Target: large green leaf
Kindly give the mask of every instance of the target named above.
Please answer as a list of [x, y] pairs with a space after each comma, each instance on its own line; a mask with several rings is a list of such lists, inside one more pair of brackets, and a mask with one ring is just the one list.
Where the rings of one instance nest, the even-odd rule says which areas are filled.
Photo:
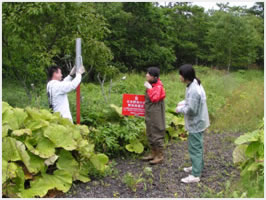
[[58, 157], [57, 155], [54, 155], [45, 160], [45, 162], [44, 162], [46, 166], [48, 166], [52, 165], [57, 161]]
[[89, 132], [90, 132], [88, 126], [84, 125], [78, 125], [76, 126], [80, 131], [80, 133], [84, 136], [88, 136]]
[[168, 131], [170, 136], [172, 137], [170, 138], [178, 138], [179, 137], [178, 130], [175, 129], [177, 128], [175, 128], [171, 126], [172, 127], [167, 128], [167, 132]]
[[[30, 137], [26, 139], [25, 144], [30, 152], [36, 155], [41, 157], [42, 158], [49, 158], [55, 154], [55, 144], [53, 143], [48, 139], [44, 137], [38, 138], [36, 138]], [[33, 147], [36, 146], [36, 148]]]
[[33, 134], [32, 133], [31, 129], [18, 129], [20, 130], [15, 130], [10, 134], [16, 136], [29, 135], [29, 136]]
[[140, 142], [138, 141], [140, 140], [134, 140], [129, 142], [131, 143], [127, 145], [126, 144], [126, 149], [131, 152], [134, 152], [140, 154], [143, 152], [144, 148], [143, 144]]
[[88, 160], [83, 160], [85, 161], [80, 162], [79, 171], [78, 175], [77, 173], [75, 179], [78, 180], [79, 180], [85, 183], [90, 181], [90, 178], [88, 177], [90, 166], [89, 168], [89, 164], [90, 164]]
[[4, 112], [5, 114], [6, 111], [11, 109], [12, 107], [7, 103], [2, 101], [2, 116]]
[[251, 142], [248, 146], [246, 151], [246, 155], [250, 157], [255, 157], [257, 153], [260, 154], [264, 152], [264, 145], [261, 143], [257, 141], [255, 142]]
[[40, 129], [44, 127], [45, 127], [49, 126], [49, 122], [41, 119], [31, 119], [27, 121], [25, 125], [25, 127], [31, 129], [33, 131]]
[[23, 125], [24, 121], [27, 117], [27, 114], [23, 109], [17, 108], [12, 109], [14, 110], [14, 115], [17, 120], [18, 126], [18, 128], [16, 129], [18, 129]]
[[123, 117], [122, 112], [122, 108], [117, 106], [113, 104], [110, 104], [110, 107], [120, 116], [118, 117]]
[[36, 179], [30, 183], [30, 188], [23, 191], [20, 196], [24, 198], [44, 197], [46, 195], [49, 190], [56, 189], [60, 191], [66, 192], [70, 189], [72, 182], [72, 177], [70, 173], [69, 175], [69, 172], [61, 170], [56, 170], [53, 175], [47, 174], [42, 174], [42, 176], [36, 177]]
[[183, 117], [179, 117], [173, 116], [172, 121], [172, 123], [176, 126], [184, 126], [185, 125], [184, 118]]
[[77, 161], [74, 158], [71, 153], [72, 152], [67, 151], [63, 149], [61, 149], [59, 154], [59, 158], [56, 164], [57, 168], [61, 170], [62, 170], [69, 172], [73, 177], [78, 171], [79, 165]]
[[39, 172], [40, 168], [38, 168], [35, 164], [35, 162], [31, 162], [31, 158], [29, 154], [26, 150], [25, 146], [22, 142], [10, 137], [7, 137], [3, 138], [3, 151], [2, 149], [3, 154], [3, 158], [8, 161], [17, 161], [21, 160], [25, 165], [27, 167], [28, 171], [32, 173], [36, 173]]
[[26, 150], [26, 149], [25, 145], [21, 142], [20, 141], [16, 141], [16, 144], [17, 150], [19, 154], [21, 159], [27, 168], [30, 173], [38, 173], [39, 171], [39, 169], [34, 167], [37, 167], [31, 163], [31, 158], [29, 154]]
[[41, 158], [40, 157], [35, 155], [30, 152], [28, 152], [28, 154], [30, 158], [30, 168], [32, 169], [31, 172], [34, 173], [38, 173], [40, 171], [44, 173], [46, 168], [45, 164], [44, 163], [45, 160]]
[[78, 149], [77, 149], [81, 156], [82, 155], [83, 157], [90, 158], [94, 151], [94, 147], [95, 145], [88, 142], [88, 140], [79, 140], [77, 146], [78, 144]]
[[3, 159], [2, 160], [2, 185], [8, 178], [8, 174], [7, 170], [8, 168], [8, 164], [7, 160]]
[[257, 162], [253, 162], [248, 168], [248, 171], [253, 171], [253, 172], [258, 170], [260, 168], [264, 168], [264, 163]]
[[11, 107], [7, 109], [6, 110], [2, 115], [2, 125], [4, 125], [8, 124], [11, 130], [16, 130], [20, 128], [21, 128], [24, 123], [24, 122], [27, 117], [27, 113], [22, 109], [18, 108], [13, 108]]
[[9, 125], [5, 124], [6, 125], [2, 125], [2, 137], [4, 137], [8, 136], [8, 130], [11, 129]]
[[109, 160], [107, 156], [104, 154], [95, 154], [91, 156], [90, 160], [96, 169], [100, 171], [104, 171]]
[[2, 153], [3, 159], [7, 160], [8, 161], [16, 161], [21, 160], [20, 155], [17, 149], [16, 142], [17, 140], [13, 138], [9, 137], [6, 137], [2, 139]]
[[255, 141], [258, 141], [260, 137], [260, 130], [255, 130], [255, 131], [247, 133], [243, 135], [242, 135], [235, 140], [235, 144], [239, 145], [242, 144]]
[[245, 154], [246, 150], [248, 146], [249, 145], [240, 145], [236, 147], [233, 152], [233, 162], [236, 163], [241, 163], [246, 161], [247, 159], [246, 155]]
[[65, 127], [61, 125], [51, 124], [49, 127], [44, 130], [44, 136], [46, 137], [53, 142], [56, 146], [57, 147], [61, 147], [67, 150], [73, 150], [77, 148], [77, 142], [73, 139], [72, 134], [72, 132], [70, 131]]
[[73, 181], [78, 180], [83, 181], [81, 182], [86, 182], [90, 181], [89, 176], [88, 178], [89, 167], [85, 164], [84, 163], [81, 165], [77, 162], [70, 152], [63, 149], [61, 149], [59, 155], [59, 159], [56, 165], [58, 169], [63, 170], [68, 172], [72, 175], [73, 179]]
[[24, 185], [25, 179], [23, 170], [21, 166], [16, 165], [16, 167], [14, 166], [12, 172], [13, 176], [12, 183], [8, 181], [7, 182], [3, 184], [2, 189], [2, 194], [11, 198], [18, 198], [21, 192], [24, 191]]

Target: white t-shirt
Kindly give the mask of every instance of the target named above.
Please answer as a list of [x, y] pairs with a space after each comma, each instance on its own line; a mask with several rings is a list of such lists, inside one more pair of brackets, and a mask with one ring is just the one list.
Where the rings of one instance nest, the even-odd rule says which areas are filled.
[[51, 105], [52, 104], [54, 113], [55, 112], [59, 112], [63, 118], [68, 118], [73, 124], [73, 122], [69, 106], [69, 103], [67, 93], [71, 92], [71, 91], [75, 90], [80, 83], [81, 81], [81, 74], [76, 74], [76, 76], [72, 81], [72, 77], [68, 75], [63, 81], [53, 80], [49, 81], [47, 85], [47, 92], [49, 97], [49, 101]]

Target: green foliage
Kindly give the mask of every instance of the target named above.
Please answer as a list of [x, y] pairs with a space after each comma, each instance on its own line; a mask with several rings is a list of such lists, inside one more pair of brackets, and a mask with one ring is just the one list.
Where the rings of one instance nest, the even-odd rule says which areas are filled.
[[130, 152], [134, 152], [140, 154], [144, 151], [144, 147], [141, 142], [140, 142], [137, 140], [132, 140], [131, 139], [130, 144], [126, 145], [126, 149]]
[[31, 95], [32, 83], [36, 86], [43, 84], [46, 80], [46, 68], [55, 64], [60, 65], [63, 69], [64, 74], [70, 70], [66, 65], [66, 57], [68, 57], [70, 62], [74, 63], [75, 51], [75, 39], [79, 37], [82, 38], [82, 51], [84, 56], [83, 59], [84, 66], [89, 70], [91, 68], [97, 72], [110, 71], [109, 63], [113, 56], [110, 50], [102, 40], [109, 31], [103, 17], [97, 14], [90, 3], [44, 3], [40, 2], [30, 3], [3, 3], [3, 47], [4, 51], [3, 58], [3, 73], [10, 78], [18, 79], [24, 87], [31, 102]]
[[104, 124], [98, 125], [91, 133], [89, 137], [94, 141], [97, 150], [105, 153], [110, 156], [117, 156], [120, 154], [124, 154], [128, 152], [126, 151], [138, 153], [142, 153], [144, 147], [142, 143], [146, 144], [145, 143], [144, 134], [143, 136], [145, 127], [143, 119], [139, 118], [131, 117], [120, 117], [119, 121], [112, 123], [108, 122]]
[[263, 197], [264, 195], [264, 140], [264, 126], [260, 125], [259, 129], [252, 132], [249, 132], [241, 136], [235, 140], [235, 144], [239, 145], [235, 149], [233, 153], [233, 159], [234, 163], [240, 167], [241, 171], [242, 182], [242, 186], [246, 191], [248, 197]]
[[162, 9], [153, 5], [152, 3], [130, 3], [126, 2], [124, 3], [98, 3], [94, 5], [97, 11], [106, 18], [110, 26], [111, 33], [106, 39], [106, 44], [111, 48], [114, 55], [114, 65], [118, 67], [122, 71], [130, 71], [134, 70], [141, 71], [145, 68], [152, 65], [157, 65], [164, 71], [174, 68], [172, 65], [176, 58], [175, 57], [172, 43], [167, 39], [168, 19], [165, 17]]
[[142, 183], [143, 181], [144, 183], [144, 178], [141, 177], [142, 174], [140, 174], [140, 175], [136, 177], [129, 172], [128, 172], [123, 176], [122, 181], [124, 183], [134, 192], [136, 192], [138, 184]]
[[262, 41], [259, 34], [260, 34], [254, 25], [254, 21], [258, 18], [253, 18], [249, 16], [242, 17], [238, 12], [232, 12], [216, 11], [210, 21], [210, 26], [207, 37], [206, 41], [210, 46], [211, 56], [209, 56], [209, 60], [216, 63], [216, 65], [221, 66], [227, 66], [228, 72], [231, 66], [234, 67], [245, 67], [252, 63], [256, 60], [257, 56], [257, 48]]
[[[73, 125], [69, 120], [61, 118], [58, 113], [52, 114], [47, 110], [40, 110], [28, 107], [25, 109], [13, 108], [3, 101], [2, 106], [2, 125], [3, 129], [2, 142], [3, 147], [2, 152], [2, 171], [3, 177], [2, 181], [3, 195], [10, 197], [42, 197], [46, 195], [49, 190], [55, 189], [66, 192], [70, 189], [73, 181], [79, 180], [83, 182], [89, 182], [89, 170], [91, 166], [102, 173], [107, 169], [108, 157], [103, 154], [96, 154], [94, 151], [94, 146], [88, 138], [89, 130], [87, 126], [83, 125]], [[26, 180], [29, 185], [28, 189], [23, 186]]]
[[184, 117], [180, 115], [178, 115], [173, 111], [176, 109], [169, 109], [167, 113], [166, 114], [166, 134], [165, 139], [166, 145], [170, 139], [178, 139], [183, 141], [187, 140], [188, 134], [189, 133], [185, 130], [185, 126]]

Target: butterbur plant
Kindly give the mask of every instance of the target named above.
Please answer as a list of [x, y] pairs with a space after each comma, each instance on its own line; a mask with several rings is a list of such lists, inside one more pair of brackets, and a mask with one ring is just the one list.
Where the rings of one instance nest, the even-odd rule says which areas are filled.
[[89, 175], [89, 169], [93, 167], [98, 171], [103, 172], [108, 168], [107, 164], [109, 160], [105, 154], [95, 152], [93, 143], [88, 138], [89, 130], [87, 126], [81, 125], [74, 125], [67, 119], [60, 117], [59, 113], [52, 114], [47, 110], [41, 110], [27, 107], [26, 109], [14, 108], [5, 102], [2, 102], [2, 191], [4, 196], [16, 198], [19, 197], [25, 198], [44, 197], [49, 191], [55, 189], [66, 193], [70, 188], [73, 182], [77, 180], [84, 182], [90, 181]]
[[240, 167], [241, 171], [241, 176], [245, 186], [245, 182], [248, 186], [248, 196], [257, 197], [262, 197], [259, 195], [263, 195], [264, 185], [264, 129], [263, 131], [264, 126], [262, 122], [258, 129], [252, 132], [249, 132], [239, 137], [235, 140], [236, 147], [233, 153], [233, 159], [234, 163]]

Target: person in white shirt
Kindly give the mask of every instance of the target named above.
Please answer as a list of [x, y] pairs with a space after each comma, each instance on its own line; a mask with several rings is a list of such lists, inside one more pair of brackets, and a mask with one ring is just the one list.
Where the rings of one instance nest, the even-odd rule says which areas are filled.
[[[75, 65], [68, 76], [62, 80], [62, 73], [60, 67], [56, 66], [53, 66], [48, 69], [48, 77], [49, 81], [47, 84], [47, 93], [48, 97], [49, 105], [53, 112], [59, 112], [60, 114], [63, 118], [68, 118], [73, 124], [73, 122], [69, 106], [69, 103], [67, 93], [71, 92], [77, 88], [81, 81], [82, 75], [85, 71], [84, 66], [81, 66], [77, 72]], [[76, 74], [75, 78], [73, 80], [73, 76]]]

